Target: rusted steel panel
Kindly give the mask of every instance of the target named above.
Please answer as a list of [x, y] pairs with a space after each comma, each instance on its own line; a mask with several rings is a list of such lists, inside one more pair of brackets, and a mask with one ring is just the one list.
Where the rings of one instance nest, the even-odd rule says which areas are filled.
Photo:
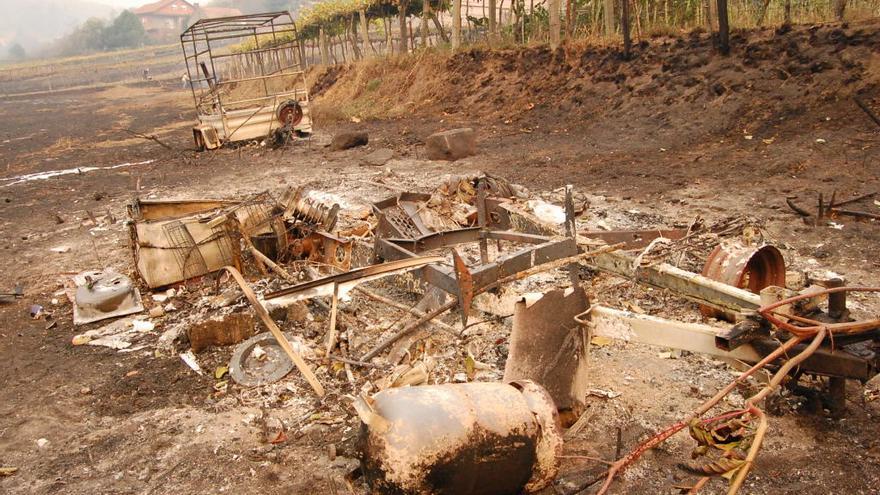
[[513, 324], [504, 375], [504, 382], [526, 379], [532, 380], [541, 385], [549, 392], [563, 417], [563, 424], [578, 419], [584, 407], [583, 401], [587, 388], [587, 330], [575, 321], [574, 317], [588, 310], [589, 302], [583, 289], [579, 287], [575, 289], [559, 289], [534, 297], [524, 296], [514, 307]]

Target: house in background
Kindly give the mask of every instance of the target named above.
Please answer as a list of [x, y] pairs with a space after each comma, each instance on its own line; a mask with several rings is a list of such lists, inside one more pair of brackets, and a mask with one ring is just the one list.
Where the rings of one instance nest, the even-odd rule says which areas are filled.
[[148, 36], [155, 41], [172, 41], [178, 38], [181, 32], [198, 19], [235, 16], [242, 14], [240, 10], [234, 8], [214, 7], [201, 7], [198, 2], [191, 3], [185, 0], [160, 0], [134, 9], [133, 13], [139, 17]]

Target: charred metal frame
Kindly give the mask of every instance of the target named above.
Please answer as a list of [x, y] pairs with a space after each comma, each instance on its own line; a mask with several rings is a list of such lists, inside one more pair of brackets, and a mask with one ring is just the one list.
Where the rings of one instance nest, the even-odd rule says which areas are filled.
[[[420, 269], [419, 276], [423, 281], [439, 288], [461, 301], [474, 293], [500, 279], [548, 262], [573, 256], [578, 254], [577, 242], [573, 235], [564, 238], [525, 233], [499, 228], [510, 227], [511, 223], [506, 210], [500, 209], [498, 201], [490, 201], [485, 196], [485, 189], [480, 181], [476, 203], [478, 226], [437, 232], [432, 232], [423, 225], [419, 219], [415, 202], [428, 200], [429, 196], [415, 193], [404, 193], [374, 204], [373, 211], [379, 220], [374, 247], [374, 259], [388, 261], [415, 258], [427, 252], [441, 249], [454, 248], [462, 244], [479, 243], [481, 263], [475, 267], [465, 267], [457, 253], [455, 267], [428, 265]], [[503, 254], [494, 260], [489, 260], [487, 242], [491, 240], [513, 242], [530, 246], [523, 249]], [[463, 318], [467, 318], [468, 304], [462, 304]]]
[[[429, 194], [404, 193], [374, 204], [373, 209], [379, 221], [373, 253], [377, 260], [396, 260], [412, 258], [426, 252], [476, 242], [480, 244], [482, 263], [475, 267], [466, 266], [456, 251], [454, 267], [430, 265], [421, 268], [420, 278], [452, 295], [460, 301], [465, 318], [471, 303], [464, 298], [499, 279], [557, 259], [578, 254], [579, 248], [571, 228], [567, 228], [568, 237], [552, 236], [553, 231], [499, 198], [486, 198], [477, 191], [477, 216], [480, 226], [433, 233], [420, 222], [417, 203], [429, 200]], [[762, 295], [666, 264], [636, 267], [632, 256], [616, 250], [584, 261], [587, 266], [646, 285], [666, 290], [699, 304], [738, 315], [739, 323], [727, 328], [698, 324], [689, 324], [597, 306], [594, 310], [603, 324], [620, 324], [632, 330], [631, 337], [636, 341], [703, 353], [723, 358], [755, 362], [778, 347], [779, 343], [770, 337], [768, 324], [746, 317], [763, 305]], [[830, 377], [832, 381], [849, 378], [864, 381], [876, 374], [876, 363], [838, 348], [822, 348], [801, 365], [802, 371]], [[609, 232], [597, 237], [641, 246], [665, 232], [644, 230]], [[495, 260], [487, 260], [485, 242], [493, 239], [528, 244], [527, 248], [503, 255]], [[845, 296], [836, 295], [829, 302], [829, 317], [838, 318], [847, 316]], [[843, 285], [841, 279], [814, 283]], [[682, 237], [681, 231], [669, 231], [673, 237]], [[861, 340], [874, 338], [873, 334], [865, 334]], [[842, 336], [836, 339], [839, 345], [843, 343]]]
[[[265, 136], [283, 125], [275, 114], [287, 102], [293, 101], [300, 105], [301, 117], [294, 127], [296, 131], [311, 132], [311, 121], [308, 110], [309, 96], [305, 79], [305, 57], [295, 24], [289, 12], [265, 13], [198, 20], [183, 32], [180, 37], [189, 83], [200, 124], [194, 128], [194, 137], [199, 148], [213, 148], [227, 142], [253, 139], [256, 132]], [[218, 70], [222, 71], [221, 60], [255, 55], [259, 74], [252, 77], [221, 78]], [[257, 97], [237, 99], [227, 98], [225, 92], [239, 83], [258, 81], [262, 83], [263, 94]], [[292, 83], [292, 89], [279, 92], [270, 92], [268, 80], [284, 77]], [[252, 39], [254, 43], [254, 49], [239, 52], [230, 51], [230, 45]], [[267, 72], [267, 66], [272, 66], [271, 71]]]

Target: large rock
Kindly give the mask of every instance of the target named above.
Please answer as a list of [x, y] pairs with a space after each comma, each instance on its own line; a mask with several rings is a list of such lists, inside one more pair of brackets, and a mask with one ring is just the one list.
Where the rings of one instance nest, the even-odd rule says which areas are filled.
[[432, 160], [448, 160], [452, 161], [476, 154], [476, 141], [474, 129], [468, 128], [460, 128], [436, 133], [429, 136], [426, 141], [426, 153], [428, 158]]
[[372, 152], [364, 156], [362, 160], [365, 165], [376, 166], [381, 166], [393, 158], [393, 151], [387, 148], [383, 148]]
[[335, 135], [330, 144], [330, 148], [335, 151], [348, 149], [354, 147], [367, 145], [369, 141], [368, 134], [365, 132], [344, 132]]

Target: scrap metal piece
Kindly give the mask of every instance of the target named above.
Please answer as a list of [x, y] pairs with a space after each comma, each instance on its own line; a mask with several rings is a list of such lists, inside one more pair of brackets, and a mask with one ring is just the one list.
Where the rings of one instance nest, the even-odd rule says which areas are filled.
[[625, 243], [625, 249], [642, 249], [648, 246], [653, 240], [661, 237], [672, 240], [679, 240], [685, 237], [688, 233], [688, 229], [646, 229], [644, 230], [627, 230], [605, 231], [583, 231], [578, 234], [584, 237], [602, 240], [610, 244]]
[[[688, 351], [723, 358], [739, 360], [749, 363], [756, 363], [779, 347], [779, 342], [770, 338], [758, 338], [749, 343], [726, 352], [715, 345], [715, 339], [719, 332], [719, 328], [703, 324], [681, 322], [595, 305], [588, 310], [590, 319], [589, 325], [593, 335]], [[872, 377], [876, 372], [871, 362], [849, 353], [843, 349], [832, 350], [822, 347], [800, 365], [803, 371], [821, 375], [840, 376], [864, 381]], [[807, 346], [800, 344], [791, 351], [796, 352]]]
[[345, 294], [355, 286], [367, 281], [395, 274], [432, 263], [438, 263], [446, 261], [445, 257], [435, 256], [424, 256], [373, 265], [318, 279], [265, 294], [263, 299], [270, 300], [285, 298], [285, 303], [316, 297], [331, 295], [336, 286], [340, 285], [340, 294]]
[[424, 224], [419, 215], [420, 205], [430, 200], [430, 195], [419, 193], [402, 193], [398, 195], [373, 204], [372, 209], [379, 222], [376, 231], [376, 238], [389, 237], [409, 239], [415, 239], [433, 232]]
[[469, 269], [457, 250], [453, 249], [454, 269], [456, 278], [458, 285], [459, 304], [461, 313], [462, 326], [466, 328], [474, 295], [474, 284], [473, 277]]
[[715, 338], [715, 345], [720, 349], [727, 351], [732, 350], [749, 343], [756, 339], [769, 336], [770, 325], [767, 321], [757, 316], [757, 314], [752, 312], [743, 320], [731, 327], [723, 330], [718, 333]]
[[350, 239], [345, 239], [320, 231], [316, 231], [301, 239], [296, 239], [291, 242], [290, 253], [297, 258], [302, 258], [325, 265], [332, 266], [343, 271], [347, 271], [351, 268], [353, 243]]
[[[282, 379], [294, 368], [294, 364], [286, 355], [284, 350], [271, 332], [267, 332], [252, 337], [236, 346], [228, 365], [230, 375], [236, 383], [243, 386], [251, 387], [273, 383]], [[258, 345], [263, 352], [260, 356], [254, 356], [253, 352]], [[289, 340], [294, 338], [293, 333], [285, 333], [285, 337]]]
[[75, 325], [80, 325], [115, 317], [127, 315], [140, 312], [144, 310], [140, 293], [130, 278], [108, 269], [103, 271], [91, 271], [83, 272], [75, 276], [74, 280], [77, 287], [75, 295], [74, 314], [73, 320]]
[[24, 293], [23, 292], [23, 287], [19, 284], [14, 287], [13, 292], [0, 292], [0, 302], [6, 302], [23, 297]]
[[300, 355], [293, 349], [288, 341], [269, 314], [265, 307], [261, 304], [256, 295], [247, 283], [239, 271], [233, 267], [227, 266], [223, 267], [235, 280], [259, 317], [275, 338], [278, 343], [293, 362], [309, 383], [319, 397], [323, 397], [325, 392], [323, 387], [317, 379], [313, 372]]
[[[702, 271], [702, 275], [725, 284], [758, 294], [763, 289], [769, 286], [785, 287], [785, 262], [780, 251], [772, 245], [756, 246], [747, 246], [736, 243], [721, 243], [710, 254]], [[703, 305], [700, 312], [705, 316], [733, 321], [735, 316], [731, 313], [720, 311], [712, 307]]]
[[587, 350], [587, 329], [577, 323], [574, 318], [588, 309], [589, 301], [585, 292], [582, 288], [560, 289], [541, 294], [530, 294], [522, 297], [515, 305], [507, 360], [505, 365], [503, 382], [527, 379], [534, 381], [544, 387], [552, 397], [563, 419], [564, 425], [573, 423], [583, 411], [585, 394], [588, 387]]
[[136, 199], [129, 205], [131, 245], [138, 274], [149, 288], [162, 287], [219, 270], [225, 265], [236, 264], [240, 256], [238, 242], [233, 242], [223, 222], [231, 218], [248, 227], [251, 234], [261, 234], [259, 227], [268, 231], [268, 194], [259, 194], [245, 201], [207, 200], [146, 200]]
[[545, 390], [532, 381], [508, 383], [473, 383], [393, 388], [382, 391], [371, 399], [358, 401], [355, 406], [363, 423], [358, 446], [362, 470], [373, 493], [419, 494], [496, 495], [538, 491], [551, 483], [558, 472], [563, 441], [552, 399]]
[[280, 202], [286, 207], [283, 216], [284, 220], [294, 219], [305, 223], [309, 225], [320, 227], [328, 231], [333, 231], [337, 222], [340, 205], [336, 203], [330, 205], [304, 194], [303, 188], [291, 189], [286, 190]]

